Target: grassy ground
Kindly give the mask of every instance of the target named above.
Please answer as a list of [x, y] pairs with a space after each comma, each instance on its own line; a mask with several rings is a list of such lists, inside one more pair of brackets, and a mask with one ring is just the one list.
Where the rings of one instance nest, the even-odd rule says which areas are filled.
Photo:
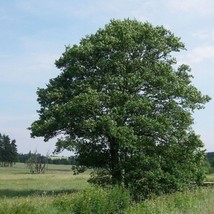
[[[24, 164], [16, 164], [14, 167], [0, 168], [0, 214], [23, 214], [27, 213], [36, 214], [79, 213], [92, 214], [118, 213], [133, 214], [180, 214], [184, 213], [189, 214], [208, 214], [214, 214], [213, 203], [214, 205], [214, 188], [199, 188], [186, 192], [163, 196], [137, 204], [133, 204], [127, 193], [119, 190], [103, 190], [91, 188], [86, 180], [89, 176], [89, 172], [74, 176], [71, 171], [71, 166], [63, 165], [49, 165], [45, 174], [37, 175], [31, 175]], [[206, 181], [214, 181], [214, 175], [209, 175]]]
[[175, 194], [158, 197], [154, 199], [143, 202], [135, 205], [126, 210], [125, 214], [185, 214], [214, 214], [214, 208], [213, 210], [214, 200], [214, 188], [201, 188], [190, 191], [181, 193], [175, 193]]
[[65, 165], [49, 165], [47, 170], [45, 174], [30, 174], [29, 171], [24, 164], [18, 163], [14, 167], [0, 168], [0, 198], [5, 197], [12, 197], [23, 196], [21, 197], [40, 195], [56, 195], [62, 193], [71, 193], [79, 191], [84, 189], [88, 186], [87, 179], [89, 177], [89, 173], [82, 174], [74, 176], [71, 170], [71, 166]]
[[210, 174], [209, 176], [208, 174], [205, 180], [207, 182], [214, 182], [214, 174]]
[[0, 167], [0, 214], [9, 214], [18, 213], [22, 214], [27, 213], [60, 213], [52, 204], [54, 200], [67, 196], [71, 197], [73, 194], [86, 189], [90, 185], [87, 183], [87, 179], [89, 176], [89, 172], [82, 174], [73, 176], [70, 165], [48, 165], [48, 169], [46, 170], [45, 174], [30, 174], [29, 169], [27, 169], [25, 164], [18, 163], [12, 167]]

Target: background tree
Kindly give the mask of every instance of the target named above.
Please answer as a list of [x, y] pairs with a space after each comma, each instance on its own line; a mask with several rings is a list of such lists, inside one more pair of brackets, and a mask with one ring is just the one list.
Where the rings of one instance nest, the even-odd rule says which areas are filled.
[[16, 141], [14, 140], [10, 140], [9, 136], [0, 134], [0, 165], [3, 166], [12, 166], [13, 163], [16, 162], [17, 158], [17, 150]]
[[27, 168], [29, 168], [31, 174], [41, 174], [45, 173], [46, 168], [48, 163], [48, 157], [43, 156], [40, 154], [36, 152], [32, 153], [30, 151], [29, 156], [29, 157], [26, 161]]
[[60, 134], [66, 136], [59, 139], [56, 145], [58, 151], [64, 149], [75, 150], [78, 163], [96, 169], [91, 181], [100, 184], [116, 184], [123, 185], [136, 193], [142, 193], [141, 197], [147, 197], [154, 193], [160, 194], [181, 189], [190, 182], [199, 181], [203, 178], [202, 164], [204, 156], [203, 143], [190, 127], [193, 123], [192, 112], [196, 109], [201, 109], [210, 98], [202, 95], [200, 91], [192, 85], [191, 80], [190, 68], [186, 65], [176, 65], [176, 59], [171, 56], [172, 52], [178, 52], [185, 49], [184, 44], [168, 30], [161, 26], [154, 27], [150, 24], [127, 19], [122, 21], [113, 19], [104, 29], [100, 29], [94, 34], [82, 39], [78, 45], [68, 46], [60, 59], [56, 61], [56, 66], [62, 71], [57, 77], [50, 80], [46, 88], [37, 89], [38, 101], [41, 107], [39, 111], [39, 119], [31, 125], [32, 137], [43, 136], [46, 141]]

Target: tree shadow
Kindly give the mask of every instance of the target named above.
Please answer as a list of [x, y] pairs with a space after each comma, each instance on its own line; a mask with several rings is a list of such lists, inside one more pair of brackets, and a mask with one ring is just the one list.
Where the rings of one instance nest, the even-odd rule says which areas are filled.
[[5, 197], [9, 198], [18, 197], [38, 196], [55, 196], [61, 194], [70, 194], [78, 192], [80, 190], [75, 189], [61, 190], [35, 190], [31, 189], [27, 190], [18, 190], [6, 189], [2, 189], [4, 190], [0, 190], [0, 198], [5, 198]]

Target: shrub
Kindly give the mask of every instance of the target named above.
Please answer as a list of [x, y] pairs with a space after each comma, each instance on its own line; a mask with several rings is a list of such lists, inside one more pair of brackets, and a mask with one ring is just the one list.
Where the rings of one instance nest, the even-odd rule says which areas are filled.
[[101, 189], [93, 189], [85, 191], [81, 194], [80, 194], [75, 198], [74, 199], [73, 210], [75, 214], [90, 214], [95, 213], [99, 214], [107, 212], [106, 211], [107, 204], [106, 197], [106, 193], [103, 189], [99, 188]]
[[119, 187], [115, 187], [110, 189], [95, 188], [89, 189], [81, 193], [76, 197], [73, 200], [73, 207], [72, 209], [75, 214], [95, 214], [93, 213], [100, 214], [107, 214], [123, 213], [126, 208], [130, 205], [131, 200], [128, 192], [125, 190]]

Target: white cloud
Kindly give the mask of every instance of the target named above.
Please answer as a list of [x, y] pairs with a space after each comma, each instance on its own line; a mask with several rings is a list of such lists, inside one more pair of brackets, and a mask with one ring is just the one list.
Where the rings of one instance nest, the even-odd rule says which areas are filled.
[[168, 2], [170, 7], [174, 9], [174, 10], [178, 10], [184, 12], [193, 13], [197, 13], [203, 15], [209, 15], [214, 13], [214, 9], [213, 11], [214, 5], [214, 1], [212, 0], [169, 0]]
[[193, 37], [198, 39], [208, 41], [208, 42], [212, 40], [214, 40], [214, 27], [213, 29], [201, 31], [193, 34]]
[[214, 62], [214, 45], [205, 45], [203, 46], [197, 47], [191, 50], [187, 56], [187, 60], [191, 63], [200, 63], [204, 61], [209, 61]]

